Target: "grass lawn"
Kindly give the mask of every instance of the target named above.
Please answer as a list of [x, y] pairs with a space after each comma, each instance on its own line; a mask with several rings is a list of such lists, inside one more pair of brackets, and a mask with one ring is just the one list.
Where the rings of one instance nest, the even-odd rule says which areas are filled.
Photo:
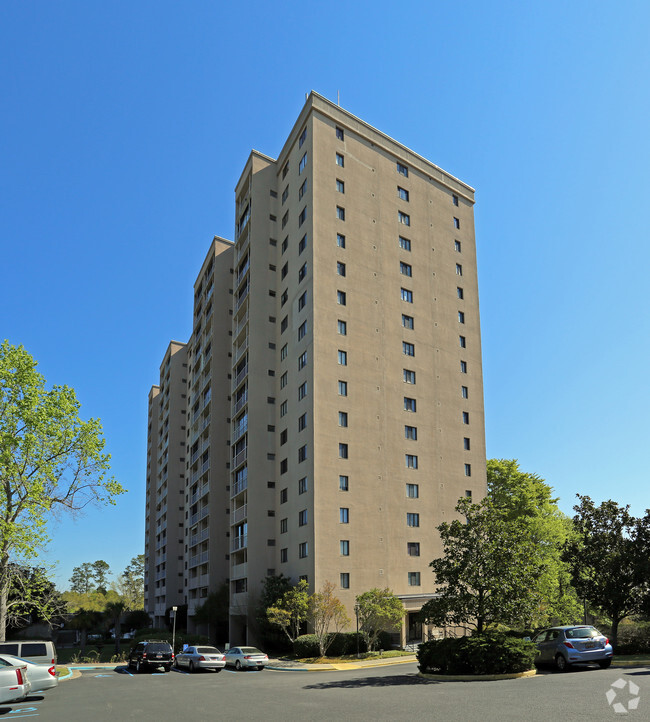
[[379, 653], [380, 652], [361, 653], [357, 659], [356, 654], [337, 657], [297, 658], [297, 660], [307, 664], [325, 664], [334, 663], [338, 664], [355, 663], [360, 660], [386, 659], [392, 657], [413, 656], [413, 652], [406, 652], [399, 650], [392, 650]]
[[100, 647], [93, 645], [87, 645], [84, 653], [82, 654], [79, 647], [57, 649], [57, 662], [64, 665], [69, 664], [121, 662], [125, 660], [131, 646], [125, 639], [125, 643], [120, 646], [120, 656], [116, 657], [114, 644], [107, 644]]

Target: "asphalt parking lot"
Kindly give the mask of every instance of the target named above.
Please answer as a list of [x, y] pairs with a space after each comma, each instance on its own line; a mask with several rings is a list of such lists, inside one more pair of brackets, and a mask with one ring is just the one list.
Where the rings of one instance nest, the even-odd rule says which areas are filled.
[[[84, 670], [79, 678], [62, 682], [57, 689], [33, 696], [21, 704], [0, 708], [0, 719], [13, 720], [30, 718], [39, 722], [96, 722], [149, 719], [172, 720], [190, 716], [194, 719], [222, 719], [228, 716], [253, 716], [269, 720], [361, 720], [430, 719], [454, 722], [545, 720], [560, 717], [566, 722], [585, 720], [649, 719], [650, 715], [650, 668], [579, 669], [563, 674], [545, 671], [533, 678], [491, 681], [453, 682], [424, 679], [418, 676], [416, 663], [381, 668], [315, 672], [250, 671], [190, 674], [183, 672], [133, 674], [124, 668]], [[625, 713], [614, 711], [617, 704], [625, 706]]]

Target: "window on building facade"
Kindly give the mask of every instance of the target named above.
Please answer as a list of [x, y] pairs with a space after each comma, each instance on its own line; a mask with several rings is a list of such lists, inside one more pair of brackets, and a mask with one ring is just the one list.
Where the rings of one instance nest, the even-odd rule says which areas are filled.
[[308, 414], [304, 413], [299, 417], [298, 422], [298, 430], [299, 432], [305, 429], [307, 425], [307, 415]]
[[420, 586], [420, 572], [408, 572], [408, 582], [409, 586]]
[[417, 440], [417, 427], [406, 425], [405, 426], [405, 438], [411, 440]]
[[307, 393], [307, 382], [303, 382], [299, 387], [298, 392], [298, 400], [301, 400], [306, 397]]
[[341, 193], [345, 193], [345, 186], [343, 181], [338, 179], [336, 179], [336, 190]]
[[462, 324], [466, 323], [465, 322], [465, 316], [464, 312], [460, 311], [458, 311], [458, 322]]
[[398, 196], [400, 199], [408, 202], [409, 200], [409, 191], [399, 186], [397, 186]]
[[345, 221], [345, 209], [342, 207], [337, 206], [336, 209], [337, 218], [340, 220]]
[[458, 218], [456, 217], [454, 217], [453, 222], [455, 230], [460, 228], [460, 222]]
[[342, 320], [338, 320], [337, 323], [337, 329], [339, 334], [342, 335], [347, 335], [347, 324], [346, 322]]
[[410, 252], [411, 250], [411, 241], [405, 237], [399, 236], [399, 247], [402, 249]]
[[307, 263], [305, 262], [301, 267], [299, 270], [298, 279], [298, 283], [302, 282], [305, 278], [307, 274]]
[[338, 394], [341, 396], [347, 396], [348, 392], [348, 385], [346, 381], [339, 380], [338, 383]]
[[412, 398], [406, 397], [404, 397], [404, 410], [411, 412], [415, 412], [416, 410], [416, 400]]
[[466, 386], [461, 386], [461, 397], [465, 399], [469, 398], [468, 397], [468, 387]]
[[304, 223], [306, 219], [307, 213], [306, 207], [304, 207], [300, 213], [298, 219], [298, 226], [300, 227]]
[[410, 226], [410, 216], [402, 211], [398, 211], [398, 222], [407, 226]]
[[340, 475], [339, 478], [339, 490], [347, 492], [349, 489], [349, 477], [346, 475]]
[[405, 459], [406, 467], [410, 469], [418, 469], [418, 455], [406, 454]]
[[407, 542], [407, 554], [410, 556], [420, 556], [420, 543], [414, 542]]
[[340, 508], [340, 520], [339, 518], [340, 523], [345, 524], [349, 523], [349, 508]]
[[285, 518], [280, 520], [280, 534], [287, 533], [288, 529], [288, 520], [289, 519]]
[[403, 327], [412, 330], [414, 329], [414, 318], [410, 316], [403, 314], [402, 315], [402, 323]]
[[339, 458], [344, 459], [348, 459], [348, 455], [349, 451], [347, 443], [339, 443]]
[[347, 427], [348, 425], [348, 414], [349, 413], [340, 411], [338, 412], [339, 422], [339, 426], [342, 427]]
[[464, 437], [463, 442], [463, 446], [464, 450], [470, 450], [470, 438], [466, 437]]
[[337, 126], [336, 129], [336, 138], [340, 140], [344, 140], [344, 130], [341, 128]]
[[299, 148], [302, 147], [302, 146], [306, 139], [307, 135], [307, 130], [305, 127], [302, 132], [299, 139]]
[[403, 342], [403, 353], [408, 356], [414, 356], [415, 354], [415, 349], [414, 344], [409, 343], [407, 342]]
[[345, 306], [346, 304], [346, 292], [339, 290], [337, 290], [337, 303], [340, 305]]
[[349, 589], [350, 587], [350, 574], [348, 573], [340, 573], [340, 585], [342, 589]]
[[402, 175], [406, 177], [408, 177], [408, 168], [406, 165], [402, 164], [399, 162], [397, 162], [397, 172]]
[[341, 248], [345, 248], [346, 247], [345, 242], [345, 235], [338, 233], [337, 236], [337, 246]]
[[306, 166], [307, 160], [307, 153], [305, 152], [301, 159], [299, 163], [299, 175], [302, 173]]
[[298, 369], [299, 371], [303, 369], [307, 364], [307, 351], [303, 351], [305, 352], [301, 353], [298, 359]]
[[401, 300], [405, 301], [409, 303], [413, 303], [413, 293], [410, 289], [401, 288]]
[[338, 261], [337, 262], [337, 275], [345, 277], [346, 275], [346, 264], [342, 262]]
[[454, 245], [455, 251], [460, 252], [461, 252], [461, 242], [457, 240], [455, 240]]
[[301, 200], [306, 192], [307, 188], [307, 179], [305, 179], [301, 185], [299, 189], [298, 195], [298, 199]]
[[307, 332], [307, 321], [305, 321], [299, 326], [298, 331], [298, 341], [302, 340], [305, 336]]
[[280, 551], [280, 562], [285, 564], [288, 560], [288, 549], [283, 547]]
[[301, 239], [298, 246], [299, 250], [299, 256], [305, 250], [307, 241], [307, 235], [305, 234]]
[[466, 348], [466, 337], [461, 335], [459, 337], [459, 344], [461, 348]]
[[457, 296], [459, 299], [463, 299], [464, 297], [464, 295], [463, 288], [459, 287], [457, 287]]
[[464, 464], [465, 476], [471, 476], [471, 464], [467, 463]]
[[298, 550], [298, 554], [299, 558], [307, 558], [308, 556], [308, 544], [307, 542], [303, 542], [299, 544]]
[[407, 526], [412, 527], [419, 527], [419, 514], [417, 513], [407, 513]]
[[347, 365], [347, 352], [342, 350], [338, 350], [338, 364], [343, 366]]
[[419, 498], [419, 485], [407, 483], [406, 486], [406, 494], [407, 498]]
[[349, 540], [340, 540], [340, 555], [343, 556], [349, 556]]
[[467, 373], [467, 362], [463, 360], [461, 360], [460, 363], [460, 369], [461, 373]]
[[289, 489], [285, 488], [280, 490], [280, 503], [282, 504], [287, 502], [288, 496], [288, 490]]
[[298, 480], [298, 494], [302, 494], [307, 492], [308, 488], [308, 481], [307, 477], [304, 477]]
[[340, 167], [344, 167], [344, 157], [341, 153], [336, 153], [336, 165]]
[[302, 310], [306, 304], [307, 296], [307, 291], [304, 291], [298, 300], [298, 311]]
[[409, 264], [402, 262], [400, 262], [400, 273], [403, 275], [410, 277], [412, 276], [412, 266]]
[[298, 512], [298, 524], [299, 526], [303, 526], [307, 525], [308, 514], [307, 509], [305, 509]]
[[403, 379], [405, 383], [414, 384], [416, 383], [416, 375], [414, 371], [407, 369], [403, 369]]
[[468, 425], [469, 423], [469, 412], [463, 411], [462, 414], [462, 420], [463, 424]]
[[302, 445], [298, 450], [298, 462], [300, 463], [304, 462], [307, 458], [307, 445]]

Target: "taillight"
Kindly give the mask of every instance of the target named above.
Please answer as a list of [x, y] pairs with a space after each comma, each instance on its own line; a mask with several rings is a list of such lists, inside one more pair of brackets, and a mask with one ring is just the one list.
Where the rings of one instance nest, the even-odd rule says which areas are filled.
[[142, 653], [142, 657], [144, 660], [147, 656], [147, 653], [145, 652]]
[[23, 685], [24, 683], [21, 669], [16, 669], [17, 679], [17, 684], [19, 685]]
[[251, 656], [249, 655], [245, 655], [244, 658], [247, 659], [251, 659]]
[[48, 673], [52, 675], [54, 678], [56, 675], [56, 670], [55, 666], [53, 666], [48, 669]]
[[205, 657], [201, 655], [199, 658], [199, 661], [205, 661]]
[[609, 639], [607, 638], [606, 637], [604, 642], [605, 646], [609, 644]]
[[574, 649], [576, 648], [572, 645], [573, 644], [565, 640], [564, 645], [568, 647], [569, 648]]

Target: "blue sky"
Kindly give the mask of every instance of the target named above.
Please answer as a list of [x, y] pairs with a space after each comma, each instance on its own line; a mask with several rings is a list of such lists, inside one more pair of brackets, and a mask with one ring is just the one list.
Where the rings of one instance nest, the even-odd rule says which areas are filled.
[[169, 339], [186, 340], [191, 332], [192, 284], [213, 235], [233, 236], [234, 186], [251, 148], [276, 156], [311, 88], [335, 101], [339, 91], [342, 106], [475, 187], [488, 457], [518, 458], [524, 470], [537, 472], [553, 486], [568, 514], [578, 493], [629, 504], [638, 515], [648, 507], [649, 394], [647, 376], [650, 336], [647, 303], [648, 234], [645, 213], [650, 193], [650, 83], [650, 6], [645, 2], [438, 2], [260, 3], [141, 1], [99, 3], [5, 0], [0, 6], [0, 268], [0, 338], [24, 344], [49, 382], [74, 386], [81, 401], [83, 417], [101, 417], [115, 475], [129, 491], [115, 506], [54, 522], [45, 560], [57, 564], [57, 579], [64, 588], [74, 565], [103, 558], [119, 573], [143, 547], [147, 395]]

